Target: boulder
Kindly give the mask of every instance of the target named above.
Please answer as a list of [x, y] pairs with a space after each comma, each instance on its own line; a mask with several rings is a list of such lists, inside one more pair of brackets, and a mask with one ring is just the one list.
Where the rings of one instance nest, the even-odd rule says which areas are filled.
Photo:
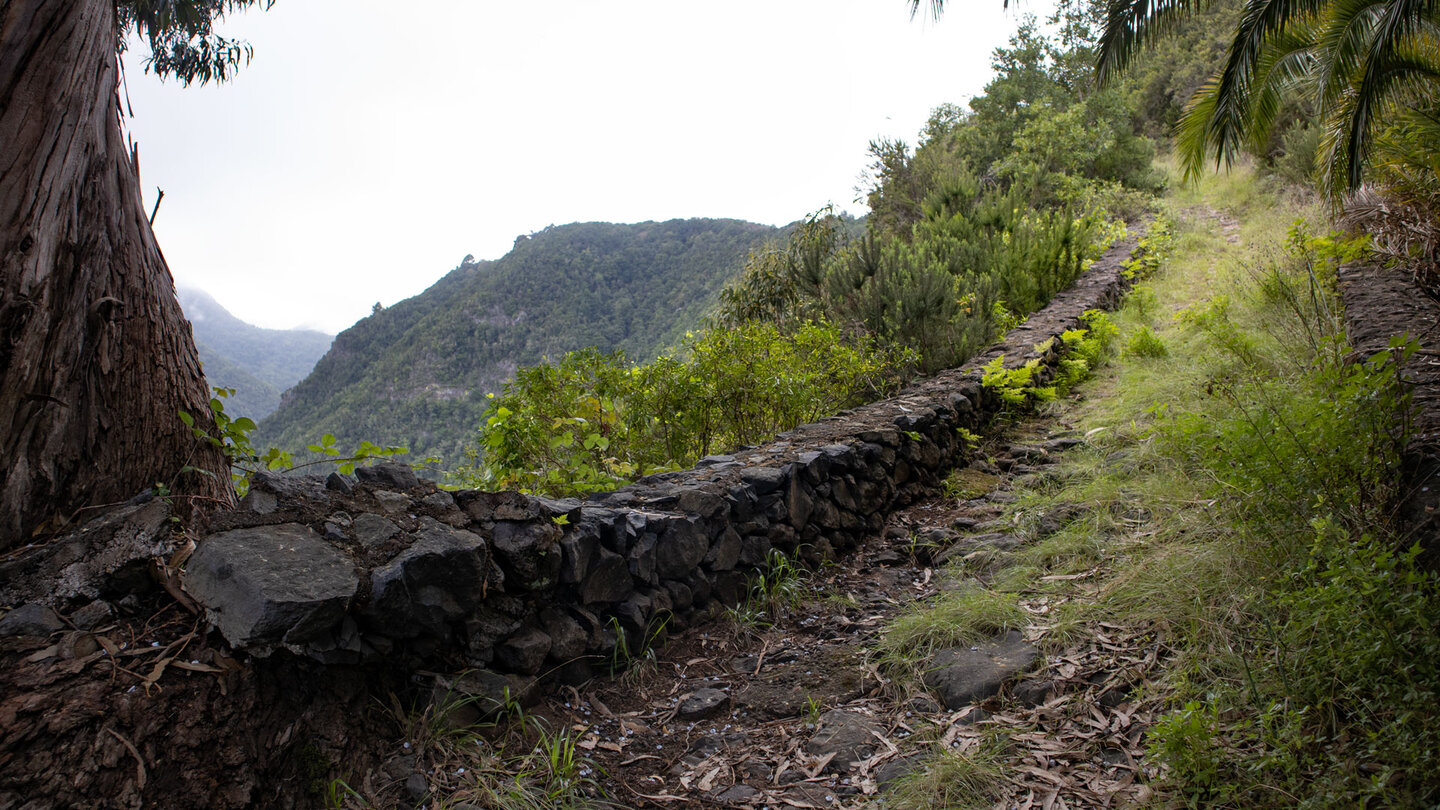
[[263, 653], [279, 644], [298, 645], [320, 637], [340, 623], [359, 584], [352, 561], [306, 526], [291, 523], [227, 531], [205, 538], [189, 560], [183, 579], [185, 589], [204, 607], [211, 622], [234, 648], [251, 648]]
[[585, 630], [578, 621], [562, 610], [551, 607], [541, 612], [540, 619], [543, 629], [550, 639], [549, 658], [555, 662], [563, 663], [584, 655], [589, 639]]
[[523, 628], [495, 647], [496, 660], [505, 668], [511, 671], [529, 675], [538, 673], [552, 647], [552, 640], [548, 634], [535, 628]]
[[351, 529], [356, 541], [367, 548], [379, 546], [400, 532], [399, 527], [389, 519], [373, 513], [361, 513], [353, 520]]

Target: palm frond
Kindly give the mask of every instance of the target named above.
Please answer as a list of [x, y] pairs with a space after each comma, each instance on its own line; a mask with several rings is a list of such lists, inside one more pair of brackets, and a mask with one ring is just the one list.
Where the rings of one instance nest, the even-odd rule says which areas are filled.
[[1375, 27], [1384, 10], [1387, 0], [1333, 0], [1322, 17], [1320, 42], [1318, 46], [1323, 55], [1317, 86], [1321, 110], [1331, 108], [1342, 92], [1355, 81], [1374, 34]]
[[1266, 45], [1294, 21], [1317, 16], [1329, 0], [1249, 0], [1216, 82], [1214, 110], [1206, 140], [1227, 160], [1236, 152], [1246, 137], [1247, 125], [1246, 114], [1251, 105], [1251, 87], [1259, 61]]
[[1099, 39], [1096, 68], [1098, 82], [1103, 85], [1125, 70], [1137, 52], [1170, 32], [1192, 12], [1204, 10], [1209, 1], [1189, 0], [1110, 0], [1107, 7], [1104, 28]]
[[[1177, 127], [1176, 136], [1176, 145], [1186, 180], [1196, 180], [1204, 169], [1209, 151], [1209, 137], [1210, 125], [1216, 109], [1218, 88], [1218, 77], [1211, 77], [1187, 103], [1185, 111]], [[1222, 153], [1217, 155], [1216, 164], [1231, 157]]]
[[1378, 119], [1378, 113], [1398, 95], [1412, 89], [1415, 84], [1440, 82], [1440, 62], [1435, 61], [1434, 54], [1420, 54], [1391, 49], [1384, 52], [1373, 52], [1366, 64], [1361, 81], [1342, 96], [1339, 106], [1326, 115], [1327, 131], [1325, 139], [1327, 162], [1323, 171], [1323, 185], [1331, 198], [1337, 201], [1344, 192], [1360, 187]]
[[1252, 152], [1262, 150], [1269, 138], [1284, 102], [1301, 94], [1305, 88], [1314, 82], [1319, 63], [1315, 51], [1318, 32], [1313, 24], [1298, 24], [1273, 38], [1272, 44], [1264, 50], [1257, 64], [1247, 114], [1247, 141]]

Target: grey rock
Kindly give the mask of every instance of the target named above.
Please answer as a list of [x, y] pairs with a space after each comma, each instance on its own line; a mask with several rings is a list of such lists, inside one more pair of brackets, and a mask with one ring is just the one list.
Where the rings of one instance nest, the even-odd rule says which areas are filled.
[[834, 753], [833, 757], [824, 769], [828, 772], [841, 773], [849, 770], [851, 766], [867, 758], [874, 753], [876, 746], [875, 732], [883, 731], [881, 723], [873, 718], [839, 709], [834, 709], [821, 716], [816, 732], [805, 745], [805, 750], [814, 756], [821, 757]]
[[353, 490], [353, 484], [350, 478], [338, 472], [333, 472], [325, 479], [325, 485], [328, 490], [334, 491], [343, 494], [350, 494]]
[[874, 772], [875, 781], [882, 791], [888, 789], [901, 779], [923, 769], [925, 764], [925, 757], [921, 754], [911, 754], [911, 755], [888, 760], [880, 765]]
[[397, 513], [407, 511], [411, 505], [411, 499], [404, 494], [387, 490], [376, 490], [373, 494], [383, 511], [387, 513]]
[[328, 493], [324, 479], [315, 475], [304, 475], [280, 473], [262, 470], [254, 473], [251, 478], [250, 485], [252, 492], [260, 491], [272, 493], [283, 501], [295, 501], [299, 500], [324, 501], [328, 499]]
[[1049, 440], [1041, 443], [1040, 447], [1049, 452], [1061, 452], [1072, 448], [1083, 443], [1083, 439], [1076, 437], [1063, 437]]
[[434, 714], [452, 729], [460, 729], [494, 719], [509, 709], [521, 696], [515, 689], [512, 681], [504, 675], [482, 668], [475, 668], [454, 679], [437, 677], [431, 696]]
[[698, 516], [705, 519], [712, 519], [727, 509], [727, 503], [723, 497], [715, 493], [702, 490], [685, 490], [677, 497], [675, 505], [677, 511]]
[[552, 641], [548, 634], [533, 628], [524, 628], [507, 639], [495, 648], [496, 659], [505, 668], [522, 674], [531, 675], [538, 673], [551, 649]]
[[709, 542], [703, 523], [692, 518], [670, 520], [665, 531], [656, 541], [656, 571], [662, 579], [682, 579], [697, 567], [709, 551]]
[[190, 559], [183, 578], [185, 589], [203, 606], [212, 622], [234, 648], [303, 644], [328, 632], [341, 621], [359, 583], [351, 560], [305, 526], [292, 523], [233, 530], [205, 538]]
[[[85, 522], [71, 531], [21, 555], [0, 562], [0, 605], [18, 605], [31, 602], [59, 605], [70, 600], [104, 598], [116, 602], [137, 586], [152, 587], [153, 582], [148, 575], [150, 561], [156, 557], [168, 558], [177, 548], [170, 527], [170, 505], [162, 499], [151, 499], [117, 508]], [[133, 578], [128, 575], [137, 572], [144, 576]]]
[[352, 531], [357, 541], [368, 549], [381, 545], [399, 533], [400, 529], [394, 522], [377, 514], [371, 513], [362, 513], [353, 520]]
[[1038, 650], [1024, 640], [1020, 633], [1012, 630], [999, 639], [971, 646], [943, 650], [933, 655], [924, 678], [924, 683], [936, 692], [947, 708], [955, 710], [995, 695], [1006, 681], [1030, 668], [1038, 658]]
[[910, 699], [907, 704], [908, 710], [921, 714], [934, 714], [941, 711], [945, 708], [928, 695], [922, 694]]
[[449, 492], [443, 491], [438, 491], [427, 496], [421, 500], [422, 504], [436, 510], [445, 511], [453, 509], [457, 509], [454, 498]]
[[655, 546], [658, 539], [654, 532], [646, 532], [639, 537], [630, 549], [630, 553], [626, 560], [626, 564], [637, 581], [648, 584], [656, 581], [655, 570]]
[[418, 773], [414, 773], [405, 779], [404, 789], [407, 796], [410, 800], [417, 802], [423, 801], [429, 793], [430, 789], [426, 777], [422, 774]]
[[598, 533], [592, 533], [583, 528], [564, 535], [559, 542], [562, 562], [559, 573], [559, 581], [568, 584], [577, 584], [583, 581], [588, 573], [595, 558], [601, 542]]
[[740, 553], [738, 557], [738, 562], [746, 566], [760, 566], [766, 563], [772, 548], [771, 537], [763, 535], [750, 535], [743, 538]]
[[747, 470], [741, 474], [741, 480], [750, 486], [757, 496], [762, 496], [778, 489], [784, 484], [785, 474], [781, 469], [770, 467], [755, 467]]
[[0, 637], [13, 636], [30, 636], [45, 637], [65, 629], [66, 625], [52, 609], [40, 603], [29, 603], [11, 610], [0, 620]]
[[412, 638], [422, 635], [445, 636], [449, 623], [464, 619], [478, 606], [489, 584], [503, 582], [503, 577], [491, 562], [488, 548], [483, 538], [469, 531], [455, 529], [425, 517], [414, 544], [372, 574], [371, 602], [365, 608], [365, 617], [373, 629], [392, 638]]
[[411, 468], [397, 462], [382, 462], [372, 466], [355, 468], [355, 474], [359, 481], [377, 488], [407, 491], [420, 485], [419, 478]]
[[78, 609], [71, 614], [70, 621], [78, 628], [82, 630], [90, 630], [105, 623], [115, 615], [114, 607], [109, 603], [103, 600], [95, 600]]
[[695, 603], [693, 588], [681, 581], [666, 581], [661, 584], [670, 597], [673, 606], [676, 611], [686, 611]]
[[279, 504], [277, 496], [273, 493], [252, 488], [240, 502], [239, 508], [261, 515], [267, 515], [272, 514], [278, 510]]
[[715, 795], [715, 801], [723, 805], [734, 805], [748, 803], [759, 795], [760, 791], [745, 784], [736, 784]]
[[1021, 703], [1029, 707], [1037, 706], [1045, 702], [1052, 687], [1052, 682], [1037, 678], [1025, 678], [1015, 683], [1012, 689], [1012, 695]]
[[540, 613], [540, 620], [544, 630], [550, 639], [549, 658], [557, 662], [566, 662], [584, 655], [588, 641], [588, 635], [578, 621], [558, 608], [548, 608]]
[[382, 772], [392, 780], [398, 782], [403, 780], [416, 771], [416, 755], [410, 754], [397, 757], [385, 763], [382, 767]]
[[708, 687], [699, 689], [682, 699], [677, 708], [677, 715], [680, 719], [689, 720], [699, 720], [707, 718], [722, 710], [729, 705], [730, 697], [727, 693], [718, 689]]
[[808, 521], [813, 510], [813, 500], [798, 476], [791, 479], [789, 497], [787, 501], [790, 525], [796, 528], [803, 528]]
[[553, 585], [558, 579], [562, 564], [562, 554], [559, 542], [561, 532], [559, 527], [548, 521], [542, 522], [497, 521], [492, 531], [492, 543], [497, 559], [506, 572], [508, 582], [534, 591]]
[[620, 602], [629, 596], [634, 590], [631, 574], [624, 558], [606, 549], [597, 549], [595, 561], [580, 587], [579, 593], [582, 603], [588, 605], [592, 604]]
[[649, 625], [649, 621], [654, 609], [654, 603], [650, 596], [637, 592], [632, 594], [616, 608], [616, 614], [629, 631], [643, 633]]

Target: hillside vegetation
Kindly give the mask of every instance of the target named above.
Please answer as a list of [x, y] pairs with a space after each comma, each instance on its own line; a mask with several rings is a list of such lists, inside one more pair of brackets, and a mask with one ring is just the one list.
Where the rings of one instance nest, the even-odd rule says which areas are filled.
[[694, 219], [634, 224], [584, 223], [551, 227], [517, 239], [512, 250], [499, 260], [463, 263], [420, 295], [380, 310], [340, 334], [309, 377], [287, 395], [280, 409], [262, 423], [256, 442], [298, 449], [330, 431], [345, 445], [368, 439], [409, 447], [414, 457], [437, 456], [454, 461], [488, 405], [486, 394], [499, 391], [517, 368], [588, 346], [650, 358], [700, 322], [726, 281], [740, 270], [748, 252], [778, 233], [776, 228], [732, 220]]
[[635, 357], [578, 352], [520, 373], [495, 401], [453, 480], [465, 486], [517, 487], [559, 496], [609, 487], [649, 472], [688, 465], [707, 453], [725, 452], [884, 393], [913, 377], [962, 363], [1073, 282], [1097, 255], [1149, 211], [1165, 180], [1152, 166], [1156, 147], [1137, 124], [1129, 87], [1092, 90], [1094, 19], [1088, 11], [1069, 9], [1043, 24], [1027, 17], [1009, 43], [994, 54], [995, 77], [966, 109], [946, 104], [935, 110], [915, 149], [898, 140], [871, 143], [873, 162], [866, 180], [871, 211], [864, 228], [824, 210], [793, 229], [782, 246], [751, 254], [742, 274], [727, 286], [707, 326], [652, 362], [631, 368]]
[[192, 326], [194, 336], [207, 379], [212, 386], [234, 390], [228, 408], [257, 420], [274, 411], [280, 405], [281, 393], [305, 377], [329, 348], [334, 336], [319, 331], [300, 329], [283, 330], [258, 327], [238, 319], [204, 291], [180, 288], [178, 294], [183, 309]]
[[[983, 607], [1004, 603], [1022, 608], [1008, 620], [1058, 663], [1119, 637], [1143, 638], [1160, 650], [1162, 666], [1126, 694], [1124, 707], [1135, 716], [1150, 715], [1139, 772], [1155, 807], [1433, 807], [1440, 793], [1435, 777], [1440, 742], [1430, 713], [1440, 689], [1433, 618], [1440, 613], [1440, 580], [1418, 560], [1421, 550], [1394, 519], [1409, 396], [1395, 369], [1416, 347], [1399, 337], [1391, 351], [1357, 359], [1346, 344], [1335, 268], [1366, 253], [1366, 241], [1323, 231], [1323, 212], [1281, 199], [1246, 169], [1170, 195], [1165, 208], [1176, 224], [1169, 259], [1151, 267], [1115, 317], [1120, 351], [1075, 397], [1015, 413], [1086, 437], [1080, 447], [1029, 481], [1000, 518], [1014, 544], [957, 560], [936, 573], [968, 584], [957, 593], [934, 599], [888, 629], [881, 651], [898, 679], [923, 660], [899, 633], [949, 638], [983, 618]], [[1081, 751], [1097, 742], [1125, 745], [1113, 728], [1099, 735], [1017, 709], [989, 724], [962, 751], [926, 745], [927, 765], [899, 786], [896, 808], [986, 807], [1020, 800], [1002, 774], [1026, 767], [1042, 751]], [[1078, 790], [1087, 767], [1072, 756], [1052, 767], [1062, 791]], [[1045, 704], [1056, 717], [1085, 716], [1083, 694]], [[940, 779], [968, 778], [963, 800]]]

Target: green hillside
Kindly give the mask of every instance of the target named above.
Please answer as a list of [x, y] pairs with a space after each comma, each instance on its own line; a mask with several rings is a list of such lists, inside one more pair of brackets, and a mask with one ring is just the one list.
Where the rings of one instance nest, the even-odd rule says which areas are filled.
[[497, 261], [462, 264], [421, 294], [374, 313], [342, 333], [306, 379], [285, 395], [280, 409], [261, 423], [256, 445], [297, 449], [332, 431], [344, 446], [362, 439], [411, 447], [412, 456], [458, 457], [460, 446], [471, 437], [486, 406], [486, 393], [498, 392], [517, 368], [579, 348], [619, 349], [635, 359], [646, 359], [681, 338], [711, 310], [723, 285], [737, 274], [750, 250], [781, 234], [779, 229], [735, 220], [693, 219], [633, 224], [588, 223], [554, 226], [516, 240], [513, 250]]
[[206, 292], [181, 288], [178, 293], [183, 310], [192, 324], [194, 336], [207, 379], [211, 385], [236, 390], [228, 403], [229, 410], [258, 420], [279, 407], [281, 392], [303, 379], [330, 347], [333, 336], [319, 331], [266, 329], [245, 322], [234, 316]]

